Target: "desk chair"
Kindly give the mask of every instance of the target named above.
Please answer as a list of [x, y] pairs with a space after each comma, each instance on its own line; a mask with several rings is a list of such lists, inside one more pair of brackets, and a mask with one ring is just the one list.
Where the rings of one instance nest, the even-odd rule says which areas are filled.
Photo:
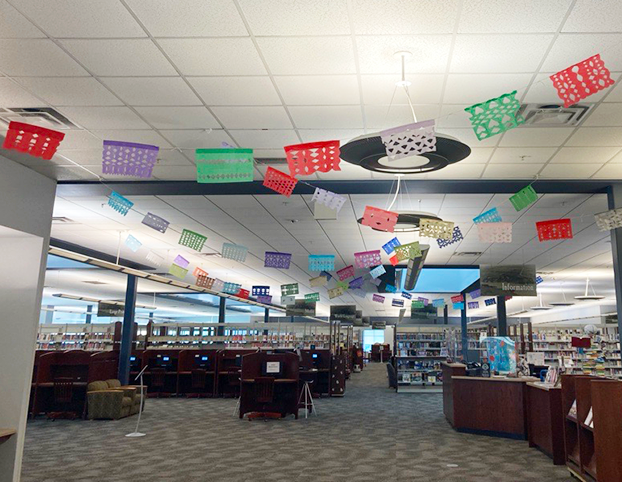
[[255, 379], [253, 389], [253, 395], [257, 403], [262, 405], [262, 410], [259, 412], [253, 412], [248, 415], [249, 422], [250, 421], [256, 418], [263, 418], [265, 422], [269, 418], [281, 418], [281, 414], [279, 413], [267, 411], [266, 405], [272, 403], [274, 398], [274, 378], [270, 377], [259, 377]]
[[186, 395], [188, 398], [193, 397], [199, 398], [207, 395], [205, 391], [206, 387], [206, 369], [193, 369], [191, 372], [191, 392], [187, 393]]
[[53, 405], [55, 409], [59, 408], [63, 408], [66, 410], [56, 411], [48, 413], [48, 419], [56, 420], [58, 418], [65, 418], [76, 419], [76, 413], [70, 409], [73, 399], [74, 380], [70, 378], [56, 378], [53, 382]]
[[159, 398], [165, 385], [166, 372], [164, 368], [152, 368], [151, 373], [150, 388], [155, 389], [156, 393], [154, 395], [152, 392], [151, 396], [156, 396]]

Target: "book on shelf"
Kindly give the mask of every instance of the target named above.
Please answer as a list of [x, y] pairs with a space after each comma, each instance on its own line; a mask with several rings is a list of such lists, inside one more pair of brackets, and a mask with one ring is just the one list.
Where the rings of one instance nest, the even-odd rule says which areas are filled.
[[576, 420], [577, 418], [577, 400], [575, 399], [568, 413], [568, 417], [572, 418]]

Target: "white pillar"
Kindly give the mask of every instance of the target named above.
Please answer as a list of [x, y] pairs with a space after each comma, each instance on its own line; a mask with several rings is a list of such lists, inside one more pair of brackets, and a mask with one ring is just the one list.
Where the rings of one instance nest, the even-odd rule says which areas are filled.
[[39, 318], [56, 182], [12, 161], [0, 156], [0, 266], [3, 273], [0, 279], [0, 368], [0, 428], [14, 428], [18, 433], [0, 446], [0, 482], [17, 482], [20, 478], [21, 467], [36, 340], [36, 335]]

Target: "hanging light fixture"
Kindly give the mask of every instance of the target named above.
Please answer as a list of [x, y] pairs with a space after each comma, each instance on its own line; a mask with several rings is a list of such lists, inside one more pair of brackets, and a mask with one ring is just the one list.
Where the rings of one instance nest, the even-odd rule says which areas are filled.
[[600, 300], [605, 298], [605, 296], [600, 295], [596, 295], [595, 291], [593, 287], [592, 288], [593, 295], [589, 295], [588, 293], [589, 285], [589, 278], [586, 278], [585, 292], [584, 295], [579, 296], [575, 296], [574, 298], [581, 301], [585, 301]]
[[[447, 135], [436, 133], [436, 147], [435, 151], [405, 157], [395, 160], [391, 160], [387, 157], [386, 148], [379, 133], [372, 133], [355, 138], [340, 147], [340, 157], [347, 162], [360, 166], [371, 171], [392, 174], [422, 174], [436, 171], [463, 160], [470, 155], [471, 151], [470, 147], [456, 139]], [[406, 79], [405, 63], [407, 59], [412, 58], [412, 53], [407, 51], [399, 51], [394, 53], [401, 63], [401, 79], [395, 83], [397, 89], [403, 89], [408, 101], [414, 123], [418, 122], [415, 110], [408, 90], [412, 83]]]
[[560, 287], [562, 292], [563, 297], [563, 301], [554, 302], [548, 303], [552, 306], [571, 306], [575, 304], [574, 302], [568, 301], [567, 301], [563, 287], [563, 282]]
[[551, 308], [551, 306], [544, 306], [542, 302], [542, 294], [539, 294], [539, 305], [534, 307], [532, 307], [529, 309], [536, 311], [541, 311], [550, 310]]

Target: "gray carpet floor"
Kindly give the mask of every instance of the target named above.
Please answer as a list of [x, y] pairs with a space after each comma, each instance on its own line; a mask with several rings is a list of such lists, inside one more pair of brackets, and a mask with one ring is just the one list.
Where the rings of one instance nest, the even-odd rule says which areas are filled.
[[442, 396], [438, 394], [397, 394], [387, 387], [385, 366], [380, 364], [372, 364], [348, 381], [345, 397], [316, 400], [319, 417], [248, 422], [233, 415], [235, 399], [148, 399], [141, 426], [147, 437], [130, 439], [123, 436], [135, 429], [136, 416], [117, 421], [50, 421], [39, 419], [28, 423], [22, 481], [29, 482], [103, 481], [110, 482], [150, 481], [185, 482], [294, 482], [440, 481], [447, 482], [489, 481], [573, 481], [565, 467], [555, 467], [549, 458], [521, 441], [458, 433], [449, 426], [442, 413]]

